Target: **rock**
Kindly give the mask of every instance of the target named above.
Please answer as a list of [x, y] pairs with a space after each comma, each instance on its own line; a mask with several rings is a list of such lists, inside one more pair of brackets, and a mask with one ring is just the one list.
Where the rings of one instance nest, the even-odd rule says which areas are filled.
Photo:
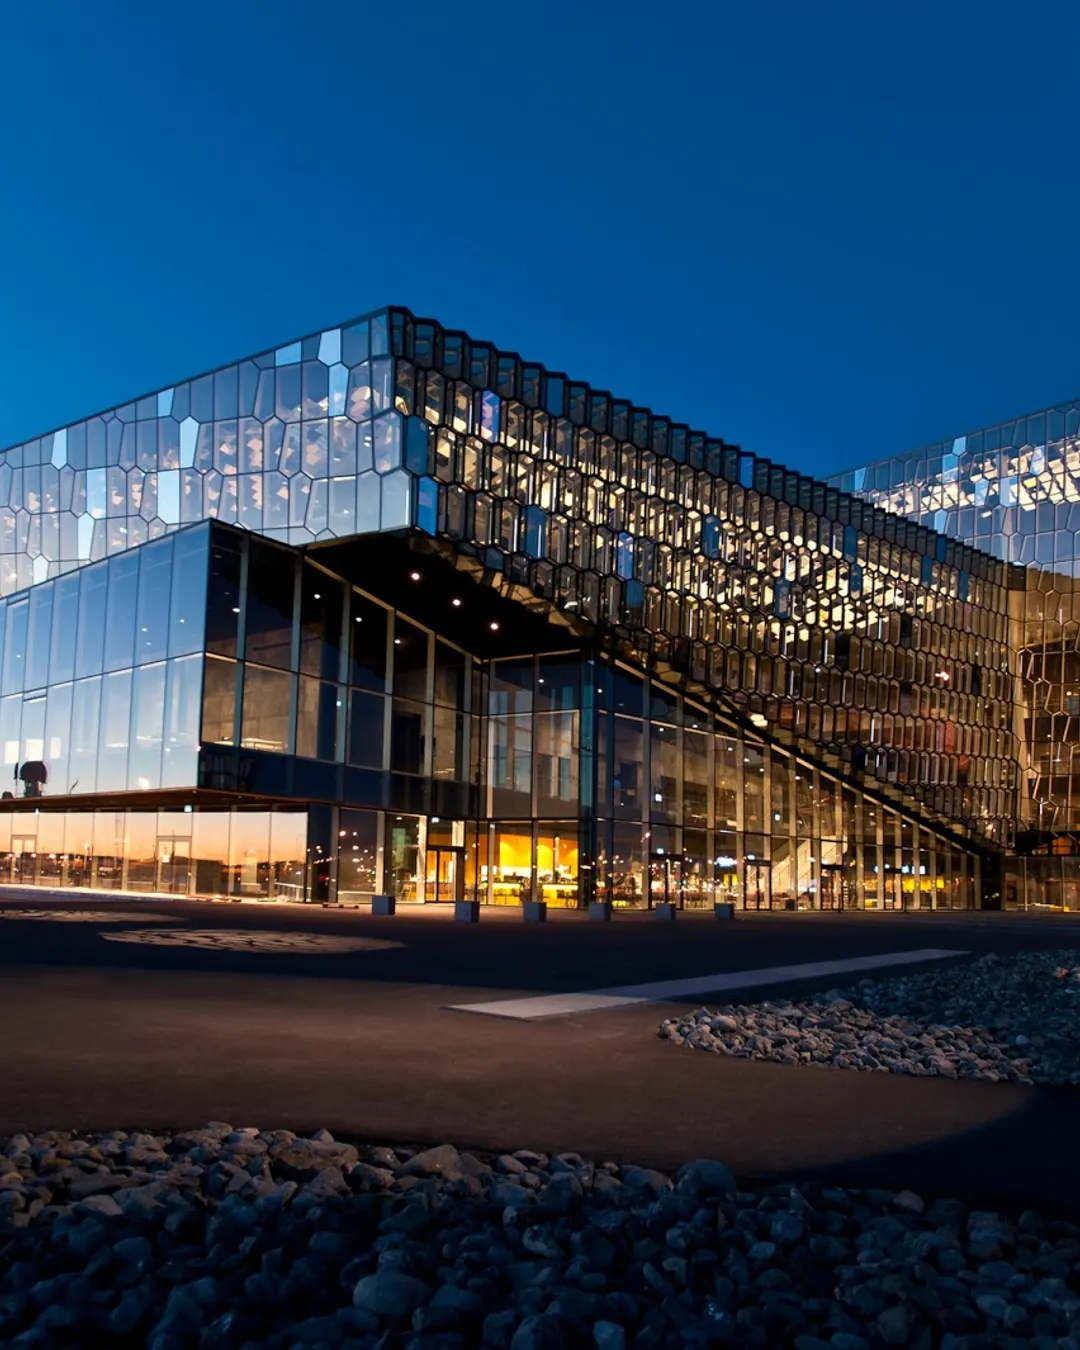
[[359, 1280], [354, 1288], [352, 1298], [353, 1306], [376, 1314], [389, 1320], [402, 1321], [410, 1317], [414, 1310], [426, 1301], [431, 1291], [428, 1285], [416, 1277], [399, 1272], [382, 1270]]
[[444, 1144], [413, 1155], [400, 1169], [404, 1176], [443, 1176], [460, 1174], [458, 1149], [449, 1144]]
[[345, 1171], [360, 1161], [357, 1149], [350, 1145], [312, 1139], [278, 1143], [272, 1146], [268, 1154], [273, 1168], [288, 1178], [300, 1181], [311, 1181], [322, 1170], [332, 1167]]
[[394, 1172], [387, 1168], [378, 1167], [366, 1162], [358, 1162], [351, 1167], [348, 1172], [348, 1183], [355, 1190], [390, 1190], [393, 1185], [395, 1178]]
[[522, 1244], [528, 1253], [552, 1260], [560, 1260], [564, 1258], [565, 1254], [560, 1246], [544, 1228], [534, 1226], [526, 1229], [522, 1236]]
[[124, 1212], [111, 1196], [103, 1194], [91, 1196], [79, 1203], [80, 1210], [104, 1217], [115, 1218], [122, 1217]]
[[685, 1165], [678, 1170], [676, 1181], [676, 1190], [680, 1193], [702, 1198], [710, 1198], [727, 1196], [736, 1193], [737, 1187], [734, 1176], [724, 1164], [713, 1160], [701, 1159]]
[[593, 1327], [593, 1340], [596, 1350], [626, 1350], [626, 1334], [623, 1326], [615, 1322], [604, 1320], [598, 1320]]
[[315, 1198], [324, 1198], [334, 1195], [340, 1195], [348, 1191], [348, 1185], [340, 1168], [336, 1166], [331, 1166], [321, 1170], [315, 1177], [303, 1185], [302, 1190], [305, 1195]]
[[905, 1305], [896, 1305], [881, 1312], [874, 1322], [878, 1334], [886, 1345], [905, 1346], [909, 1344], [912, 1323], [911, 1314]]
[[903, 1190], [895, 1194], [892, 1202], [895, 1207], [905, 1212], [918, 1215], [924, 1213], [925, 1203], [919, 1195], [908, 1190]]
[[484, 1318], [481, 1344], [494, 1350], [509, 1350], [511, 1340], [519, 1321], [519, 1313], [512, 1308], [489, 1314]]
[[478, 1293], [472, 1290], [453, 1285], [444, 1285], [436, 1290], [426, 1307], [452, 1313], [458, 1318], [470, 1318], [484, 1313], [485, 1303]]
[[119, 1240], [112, 1245], [112, 1255], [122, 1264], [126, 1266], [136, 1265], [147, 1262], [153, 1258], [153, 1247], [149, 1239], [142, 1235], [133, 1235]]
[[629, 1165], [621, 1169], [620, 1180], [629, 1188], [640, 1191], [647, 1190], [658, 1193], [672, 1189], [672, 1181], [657, 1170]]
[[574, 1173], [564, 1172], [555, 1175], [539, 1194], [539, 1198], [542, 1204], [560, 1214], [569, 1214], [577, 1207], [577, 1203], [584, 1192], [583, 1184]]
[[564, 1342], [559, 1319], [551, 1315], [542, 1314], [525, 1317], [515, 1331], [510, 1343], [510, 1350], [562, 1350]]
[[148, 1323], [154, 1312], [154, 1300], [148, 1289], [137, 1286], [123, 1291], [116, 1306], [109, 1315], [107, 1324], [109, 1331], [118, 1336], [127, 1336], [136, 1331], [139, 1327]]

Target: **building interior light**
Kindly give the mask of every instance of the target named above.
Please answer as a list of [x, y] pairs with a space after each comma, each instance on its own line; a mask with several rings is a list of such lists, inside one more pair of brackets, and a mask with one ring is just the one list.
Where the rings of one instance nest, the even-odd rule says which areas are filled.
[[412, 581], [417, 582], [421, 579], [421, 574], [417, 571], [413, 571], [408, 575]]
[[454, 597], [451, 601], [452, 607], [460, 607], [462, 603], [461, 598]]

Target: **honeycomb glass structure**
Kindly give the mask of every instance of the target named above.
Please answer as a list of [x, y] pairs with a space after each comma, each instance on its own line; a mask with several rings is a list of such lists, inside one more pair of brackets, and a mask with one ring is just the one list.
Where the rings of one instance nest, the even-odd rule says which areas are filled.
[[[1000, 865], [1013, 845], [1022, 764], [1009, 627], [1016, 579], [1007, 559], [862, 499], [863, 484], [844, 492], [488, 344], [392, 307], [158, 392], [0, 453], [0, 741], [9, 778], [10, 879], [42, 879], [42, 821], [65, 884], [106, 885], [325, 900], [393, 893], [403, 900], [648, 904], [895, 908], [980, 903], [998, 898]], [[95, 870], [94, 822], [104, 812], [112, 862]]]
[[834, 484], [880, 507], [951, 535], [1010, 563], [1010, 645], [1015, 655], [1021, 830], [1011, 889], [1031, 902], [1080, 908], [1080, 778], [1080, 402], [1057, 406], [837, 475]]

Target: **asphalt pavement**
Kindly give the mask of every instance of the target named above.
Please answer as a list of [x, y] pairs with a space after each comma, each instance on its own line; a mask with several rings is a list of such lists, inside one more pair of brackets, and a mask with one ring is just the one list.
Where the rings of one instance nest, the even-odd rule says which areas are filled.
[[[1005, 915], [760, 915], [723, 923], [698, 915], [666, 925], [646, 915], [620, 915], [608, 926], [561, 914], [544, 926], [524, 925], [517, 913], [485, 913], [476, 926], [430, 911], [376, 919], [367, 914], [297, 907], [187, 903], [7, 898], [0, 894], [0, 1134], [22, 1129], [186, 1128], [211, 1119], [306, 1131], [325, 1126], [343, 1138], [497, 1149], [530, 1147], [670, 1167], [696, 1156], [718, 1156], [746, 1178], [826, 1176], [839, 1182], [892, 1186], [998, 1204], [1080, 1213], [1080, 1182], [1073, 1162], [1080, 1121], [1080, 1092], [755, 1063], [675, 1048], [654, 1036], [660, 1018], [710, 999], [628, 1006], [521, 1022], [454, 1011], [455, 1005], [547, 993], [566, 993], [935, 948], [969, 953], [1080, 945], [1076, 920]], [[760, 996], [775, 997], [845, 981], [771, 984]], [[82, 913], [82, 918], [16, 916], [25, 910]], [[374, 949], [337, 950], [369, 940]]]

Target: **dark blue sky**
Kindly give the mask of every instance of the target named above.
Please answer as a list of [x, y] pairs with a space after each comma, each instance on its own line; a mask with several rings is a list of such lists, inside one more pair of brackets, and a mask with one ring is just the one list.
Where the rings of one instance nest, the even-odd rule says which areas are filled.
[[809, 472], [823, 474], [1080, 394], [1080, 175], [1077, 170], [1080, 9], [1074, 1], [914, 0], [897, 5], [622, 1], [549, 3], [188, 0], [182, 5], [59, 0], [7, 7], [0, 98], [0, 446], [205, 369], [393, 301]]

